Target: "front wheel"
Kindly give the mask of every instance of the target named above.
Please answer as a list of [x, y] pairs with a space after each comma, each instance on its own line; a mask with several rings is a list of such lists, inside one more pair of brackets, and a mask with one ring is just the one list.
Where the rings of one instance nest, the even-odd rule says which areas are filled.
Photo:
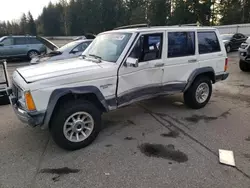
[[205, 107], [209, 101], [211, 97], [212, 91], [212, 83], [210, 79], [206, 76], [201, 76], [197, 78], [196, 79], [189, 89], [184, 93], [184, 98], [185, 104], [189, 107], [193, 109], [199, 109]]
[[240, 69], [244, 72], [246, 72], [250, 71], [250, 64], [249, 64], [242, 60], [240, 60], [239, 65]]
[[230, 53], [231, 51], [231, 46], [229, 45], [227, 45], [226, 48], [227, 53]]
[[72, 100], [65, 103], [60, 106], [58, 111], [55, 114], [52, 120], [51, 124], [51, 128], [50, 128], [52, 136], [55, 142], [62, 148], [68, 150], [77, 150], [85, 147], [91, 144], [95, 140], [99, 133], [101, 129], [101, 112], [96, 106], [89, 102], [84, 100]]

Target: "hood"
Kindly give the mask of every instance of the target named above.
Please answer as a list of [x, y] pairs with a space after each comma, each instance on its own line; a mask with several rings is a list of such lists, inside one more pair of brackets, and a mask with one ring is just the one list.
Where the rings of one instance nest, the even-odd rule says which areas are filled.
[[38, 40], [47, 47], [51, 50], [53, 51], [59, 48], [59, 47], [47, 39], [43, 37], [39, 36], [36, 36], [37, 40]]
[[24, 67], [20, 68], [17, 69], [17, 71], [24, 79], [27, 83], [30, 83], [42, 80], [61, 76], [65, 75], [78, 73], [80, 72], [89, 71], [95, 69], [97, 69], [101, 67], [100, 65], [94, 62], [81, 59], [77, 59], [71, 60], [73, 59], [69, 59], [67, 60], [57, 61], [52, 63], [48, 62], [31, 66]]

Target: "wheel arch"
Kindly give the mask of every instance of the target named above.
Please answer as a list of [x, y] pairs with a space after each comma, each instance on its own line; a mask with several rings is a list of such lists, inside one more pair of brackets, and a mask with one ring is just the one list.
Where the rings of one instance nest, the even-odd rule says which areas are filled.
[[187, 84], [184, 90], [184, 92], [188, 90], [192, 84], [196, 79], [198, 77], [203, 75], [206, 76], [210, 78], [213, 84], [216, 82], [215, 73], [214, 69], [211, 67], [201, 67], [203, 68], [199, 68], [193, 71], [190, 75], [188, 79], [188, 80]]
[[60, 103], [64, 101], [73, 100], [80, 99], [78, 98], [83, 98], [91, 102], [95, 105], [103, 112], [107, 112], [109, 111], [109, 107], [104, 97], [101, 92], [97, 87], [93, 86], [86, 86], [82, 87], [68, 88], [57, 89], [53, 91], [50, 97], [48, 104], [46, 113], [44, 119], [44, 123], [41, 128], [45, 129], [49, 128], [51, 120], [57, 109], [58, 108], [60, 107]]
[[36, 52], [37, 52], [38, 56], [40, 53], [37, 49], [29, 49], [27, 53], [27, 56], [29, 56], [29, 53], [33, 51]]

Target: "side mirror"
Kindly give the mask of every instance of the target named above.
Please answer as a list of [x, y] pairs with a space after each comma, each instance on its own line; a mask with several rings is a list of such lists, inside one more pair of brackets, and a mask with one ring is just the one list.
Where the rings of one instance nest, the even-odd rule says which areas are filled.
[[4, 46], [4, 44], [2, 43], [0, 43], [0, 46]]
[[138, 67], [139, 66], [139, 62], [138, 59], [134, 58], [128, 57], [126, 61], [126, 66], [129, 67]]
[[74, 54], [79, 52], [80, 51], [76, 48], [72, 50], [71, 53]]

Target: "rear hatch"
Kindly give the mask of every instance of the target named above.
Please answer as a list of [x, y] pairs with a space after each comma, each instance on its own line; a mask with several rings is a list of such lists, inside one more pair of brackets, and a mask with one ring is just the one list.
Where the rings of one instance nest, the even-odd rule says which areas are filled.
[[48, 48], [53, 51], [57, 50], [59, 47], [53, 43], [49, 40], [45, 38], [40, 36], [36, 36], [37, 41], [38, 40]]

